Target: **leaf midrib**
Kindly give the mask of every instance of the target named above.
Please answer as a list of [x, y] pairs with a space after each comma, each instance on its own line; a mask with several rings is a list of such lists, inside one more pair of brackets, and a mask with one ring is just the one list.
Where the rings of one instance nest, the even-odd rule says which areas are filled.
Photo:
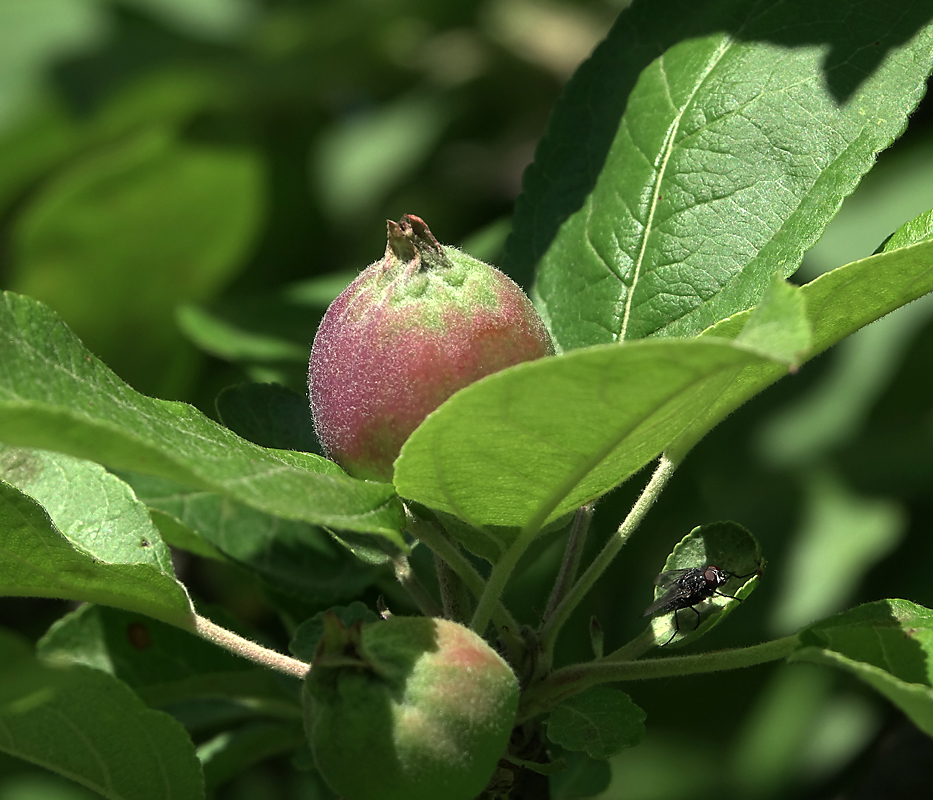
[[[705, 69], [688, 97], [675, 117], [669, 129], [663, 149], [663, 159], [657, 171], [653, 186], [648, 216], [642, 233], [639, 250], [634, 262], [634, 273], [627, 294], [622, 322], [617, 341], [625, 341], [635, 290], [640, 278], [655, 215], [658, 206], [660, 190], [670, 158], [675, 148], [674, 141], [684, 115], [713, 71], [734, 43], [734, 38], [726, 36], [709, 61]], [[659, 58], [659, 67], [664, 78], [669, 97], [671, 96], [670, 85], [664, 65], [665, 55]]]

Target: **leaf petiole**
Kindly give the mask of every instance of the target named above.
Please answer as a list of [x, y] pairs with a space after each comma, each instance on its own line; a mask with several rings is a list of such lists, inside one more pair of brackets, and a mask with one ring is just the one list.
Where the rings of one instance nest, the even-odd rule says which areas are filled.
[[594, 686], [604, 683], [682, 676], [749, 667], [781, 659], [790, 655], [798, 647], [798, 635], [793, 635], [745, 648], [732, 649], [687, 656], [679, 656], [632, 661], [615, 660], [618, 651], [598, 661], [570, 666], [556, 670], [526, 691], [522, 698], [517, 718], [519, 723], [549, 710], [568, 698]]

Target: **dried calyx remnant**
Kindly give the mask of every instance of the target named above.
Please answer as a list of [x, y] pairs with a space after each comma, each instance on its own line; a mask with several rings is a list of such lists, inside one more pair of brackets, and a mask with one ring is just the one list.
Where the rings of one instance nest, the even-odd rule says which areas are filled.
[[388, 221], [388, 241], [384, 257], [364, 270], [327, 309], [312, 346], [308, 380], [314, 426], [327, 454], [351, 474], [363, 479], [392, 480], [394, 462], [405, 441], [426, 416], [455, 392], [481, 378], [515, 364], [553, 354], [553, 346], [543, 322], [522, 290], [502, 272], [456, 249], [439, 244], [422, 219], [407, 214], [397, 223]]

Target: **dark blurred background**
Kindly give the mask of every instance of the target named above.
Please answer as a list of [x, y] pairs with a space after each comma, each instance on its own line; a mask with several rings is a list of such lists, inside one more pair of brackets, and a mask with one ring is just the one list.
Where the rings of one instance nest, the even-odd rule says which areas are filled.
[[[213, 417], [217, 392], [244, 381], [274, 381], [303, 392], [307, 355], [321, 312], [349, 280], [384, 252], [386, 219], [413, 212], [425, 218], [438, 238], [497, 264], [525, 167], [564, 83], [612, 23], [625, 0], [437, 0], [415, 4], [383, 0], [0, 0], [0, 287], [31, 295], [50, 305], [107, 364], [141, 393], [191, 402]], [[732, 518], [758, 535], [769, 563], [758, 591], [702, 643], [703, 649], [756, 643], [857, 603], [894, 595], [933, 607], [933, 324], [933, 301], [928, 297], [867, 328], [741, 409], [698, 446], [591, 600], [570, 623], [559, 654], [565, 662], [587, 657], [587, 620], [596, 613], [612, 649], [640, 631], [653, 580], [673, 545], [695, 525]], [[594, 779], [587, 794], [612, 799], [838, 797], [919, 796], [912, 781], [929, 779], [930, 744], [882, 700], [845, 676], [805, 666], [772, 666], [732, 674], [625, 686], [648, 714], [648, 738], [613, 761], [611, 785]], [[929, 101], [901, 140], [884, 155], [804, 262], [799, 281], [868, 254], [897, 226], [933, 205], [933, 144]], [[182, 577], [199, 599], [225, 605], [253, 625], [279, 633], [274, 606], [254, 580], [232, 566], [190, 558]], [[220, 798], [326, 798], [313, 778], [284, 759], [253, 769], [218, 792]], [[74, 800], [88, 793], [18, 762], [0, 756], [0, 800]], [[514, 587], [511, 600], [525, 621], [535, 621], [562, 551], [555, 541]], [[36, 638], [68, 607], [60, 602], [0, 600], [0, 622]], [[594, 550], [619, 523], [645, 478], [639, 475], [600, 504], [590, 541]], [[555, 797], [582, 797], [581, 791], [557, 787]]]

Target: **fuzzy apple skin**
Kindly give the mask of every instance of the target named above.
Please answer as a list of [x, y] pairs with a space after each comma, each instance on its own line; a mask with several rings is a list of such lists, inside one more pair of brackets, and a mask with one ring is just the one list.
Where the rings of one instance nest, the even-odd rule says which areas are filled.
[[511, 669], [485, 641], [465, 627], [451, 621], [419, 617], [397, 617], [347, 629], [335, 618], [325, 622], [325, 635], [305, 684], [305, 725], [318, 768], [333, 790], [347, 800], [472, 800], [485, 789], [507, 747], [517, 707], [520, 688]]
[[420, 218], [408, 214], [398, 223], [388, 222], [388, 244], [384, 258], [365, 269], [326, 311], [314, 341], [309, 366], [309, 392], [315, 429], [327, 454], [354, 477], [390, 481], [401, 446], [425, 417], [459, 389], [507, 367], [554, 353], [550, 337], [534, 307], [521, 289], [502, 272], [457, 250], [440, 245]]

